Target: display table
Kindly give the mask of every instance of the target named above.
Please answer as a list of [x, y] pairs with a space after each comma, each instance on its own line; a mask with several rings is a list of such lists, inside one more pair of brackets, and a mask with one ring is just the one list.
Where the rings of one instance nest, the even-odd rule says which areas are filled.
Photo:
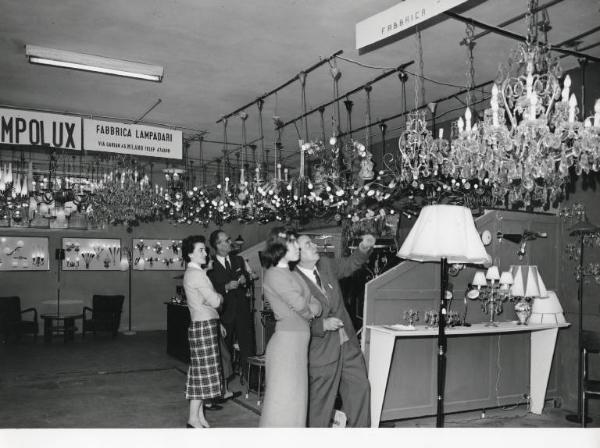
[[[470, 327], [450, 327], [445, 329], [448, 337], [526, 332], [530, 332], [530, 351], [531, 355], [530, 372], [530, 409], [532, 413], [541, 414], [543, 406], [559, 327], [568, 327], [571, 324], [532, 324], [524, 326], [509, 322], [504, 322], [495, 327], [487, 327], [483, 324], [474, 324]], [[370, 325], [365, 327], [370, 336], [369, 353], [369, 370], [368, 375], [371, 387], [371, 427], [379, 427], [395, 342], [397, 338], [401, 340], [408, 338], [437, 338], [438, 329], [421, 326], [416, 326], [416, 330], [397, 330], [389, 325]], [[451, 357], [453, 353], [449, 352], [447, 356]]]
[[187, 305], [165, 302], [167, 306], [167, 353], [183, 362], [188, 363], [190, 358], [189, 351], [188, 328], [190, 324], [190, 314]]
[[49, 313], [40, 315], [44, 322], [44, 342], [51, 342], [54, 335], [63, 335], [65, 343], [66, 342], [74, 339], [74, 335], [77, 330], [75, 326], [75, 319], [79, 319], [83, 317], [81, 313], [77, 314], [61, 313]]

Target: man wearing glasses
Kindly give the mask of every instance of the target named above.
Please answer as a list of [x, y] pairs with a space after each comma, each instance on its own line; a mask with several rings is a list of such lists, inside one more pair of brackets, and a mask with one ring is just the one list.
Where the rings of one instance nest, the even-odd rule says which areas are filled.
[[299, 272], [309, 287], [313, 296], [321, 302], [322, 314], [311, 322], [311, 337], [309, 349], [309, 404], [308, 427], [330, 427], [333, 415], [336, 398], [339, 394], [342, 401], [342, 409], [347, 417], [347, 427], [368, 427], [370, 423], [370, 387], [365, 363], [352, 321], [345, 307], [339, 280], [350, 275], [364, 264], [368, 259], [376, 240], [371, 234], [364, 235], [358, 247], [350, 257], [331, 259], [327, 257], [321, 258], [316, 245], [308, 235], [300, 235], [297, 240], [300, 247], [300, 260], [295, 269]]
[[215, 230], [209, 237], [210, 244], [216, 254], [213, 260], [213, 268], [208, 275], [214, 287], [224, 298], [221, 314], [221, 322], [226, 331], [225, 343], [230, 353], [233, 354], [233, 344], [237, 340], [240, 352], [240, 364], [242, 368], [242, 377], [244, 377], [247, 366], [247, 357], [255, 355], [254, 329], [250, 302], [246, 296], [246, 289], [250, 276], [246, 269], [245, 262], [242, 257], [230, 254], [232, 248], [231, 239], [224, 230]]

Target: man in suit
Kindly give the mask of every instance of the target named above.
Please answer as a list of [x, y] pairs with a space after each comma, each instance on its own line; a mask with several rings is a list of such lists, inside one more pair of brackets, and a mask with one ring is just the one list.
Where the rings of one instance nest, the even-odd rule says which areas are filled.
[[216, 230], [209, 236], [209, 241], [216, 254], [213, 259], [213, 268], [208, 275], [214, 287], [224, 298], [221, 314], [221, 322], [226, 331], [225, 340], [229, 353], [233, 353], [233, 344], [237, 340], [240, 352], [240, 362], [243, 376], [247, 367], [247, 357], [255, 355], [254, 329], [250, 302], [246, 296], [246, 287], [251, 278], [247, 271], [244, 259], [237, 255], [231, 255], [231, 239], [227, 233], [222, 230]]
[[308, 421], [310, 427], [329, 427], [334, 413], [334, 407], [338, 391], [342, 400], [342, 408], [347, 418], [347, 427], [370, 427], [370, 386], [368, 381], [365, 363], [351, 319], [345, 307], [341, 290], [338, 280], [350, 275], [365, 263], [375, 242], [373, 235], [364, 235], [358, 249], [350, 257], [339, 259], [320, 258], [316, 244], [306, 235], [300, 235], [297, 241], [300, 247], [300, 260], [296, 268], [310, 288], [313, 295], [322, 303], [322, 314], [311, 322], [311, 337], [309, 349], [309, 412]]

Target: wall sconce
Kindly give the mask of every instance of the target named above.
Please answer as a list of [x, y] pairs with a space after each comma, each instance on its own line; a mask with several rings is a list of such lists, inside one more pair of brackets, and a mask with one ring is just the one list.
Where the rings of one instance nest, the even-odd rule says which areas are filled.
[[499, 243], [504, 239], [521, 245], [517, 253], [520, 260], [525, 256], [526, 252], [526, 247], [527, 241], [531, 241], [540, 238], [547, 238], [547, 232], [535, 232], [527, 230], [524, 230], [522, 234], [506, 234], [501, 232], [497, 232], [497, 238]]

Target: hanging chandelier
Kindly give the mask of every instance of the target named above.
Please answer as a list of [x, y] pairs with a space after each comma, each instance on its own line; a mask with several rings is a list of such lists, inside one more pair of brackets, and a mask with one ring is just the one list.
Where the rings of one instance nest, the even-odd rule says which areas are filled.
[[149, 222], [161, 218], [161, 211], [165, 209], [164, 201], [159, 189], [158, 185], [152, 186], [149, 177], [138, 169], [130, 158], [118, 162], [116, 167], [108, 173], [104, 173], [101, 179], [94, 183], [93, 191], [89, 196], [86, 211], [87, 216], [94, 222], [98, 224], [126, 224], [129, 231], [133, 225], [137, 225], [141, 222]]
[[520, 208], [548, 207], [552, 204], [556, 205], [564, 196], [564, 189], [569, 177], [569, 169], [573, 168], [577, 175], [600, 170], [600, 101], [596, 101], [594, 117], [579, 121], [576, 95], [570, 92], [571, 81], [568, 75], [564, 78], [562, 89], [559, 80], [562, 74], [557, 58], [553, 57], [546, 46], [537, 41], [531, 8], [528, 15], [528, 33], [526, 41], [512, 54], [492, 89], [490, 107], [484, 111], [484, 122], [472, 124], [471, 110], [467, 107], [464, 117], [457, 121], [457, 135], [451, 140], [446, 172], [456, 179], [478, 178], [491, 186], [495, 205]]

